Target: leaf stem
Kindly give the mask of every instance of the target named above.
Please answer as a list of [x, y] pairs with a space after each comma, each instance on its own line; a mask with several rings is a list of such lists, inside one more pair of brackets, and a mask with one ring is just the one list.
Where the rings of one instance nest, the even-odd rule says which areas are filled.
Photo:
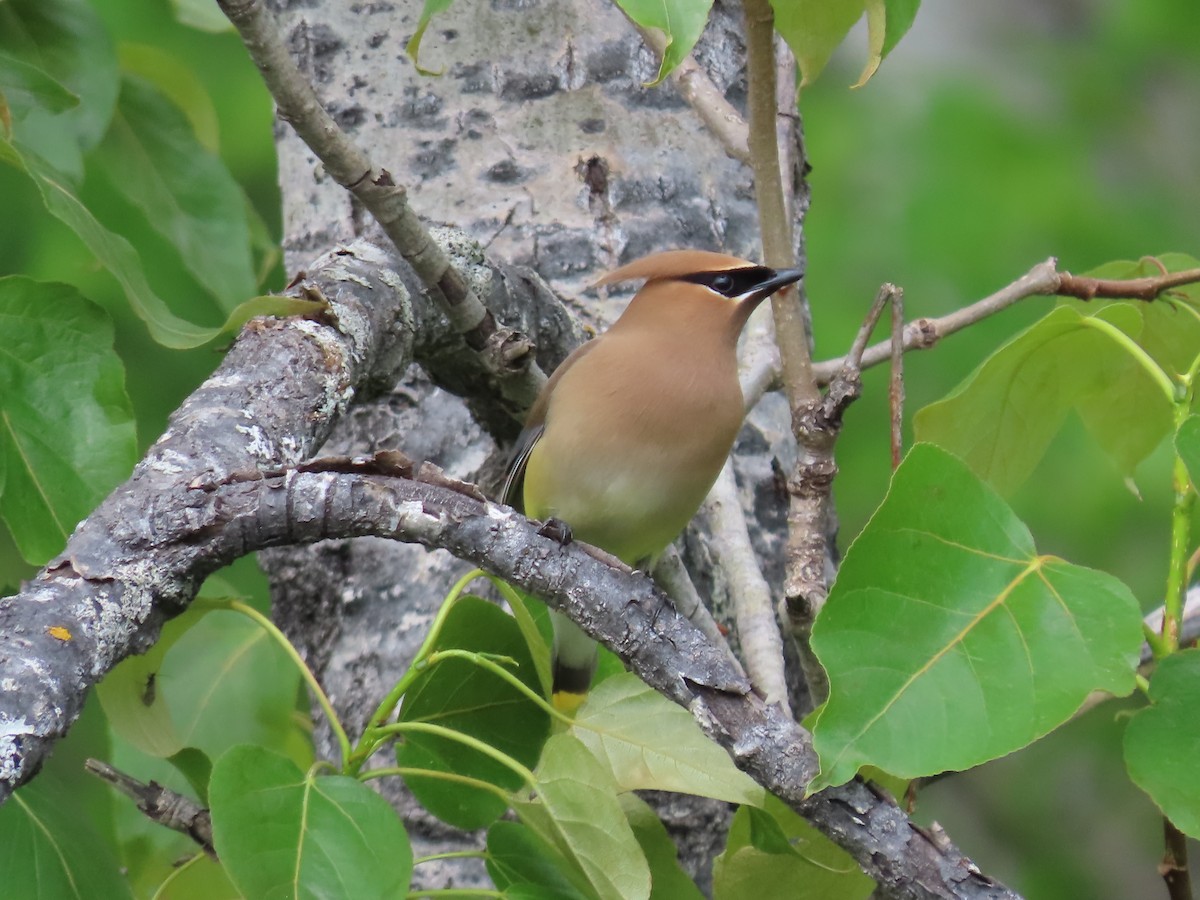
[[266, 632], [284, 651], [297, 667], [329, 721], [338, 743], [343, 766], [347, 765], [350, 758], [351, 748], [349, 738], [328, 697], [300, 654], [278, 627], [266, 616], [240, 600], [230, 599], [221, 601], [210, 601], [217, 605], [245, 615], [261, 626]]
[[485, 859], [489, 856], [485, 851], [467, 850], [461, 851], [449, 851], [441, 853], [427, 855], [414, 858], [413, 862], [414, 866], [429, 862], [447, 859], [470, 858]]
[[1175, 405], [1179, 400], [1179, 388], [1157, 362], [1133, 339], [1108, 321], [1092, 316], [1086, 316], [1081, 319], [1084, 326], [1093, 328], [1109, 336], [1133, 357], [1160, 387], [1169, 403]]
[[430, 667], [445, 659], [456, 658], [465, 659], [494, 674], [509, 684], [523, 695], [535, 703], [548, 714], [569, 725], [575, 720], [558, 710], [541, 695], [530, 688], [512, 673], [496, 663], [489, 655], [461, 649], [448, 649], [433, 653], [426, 662]]
[[168, 896], [165, 892], [174, 881], [199, 861], [206, 858], [207, 854], [202, 851], [192, 856], [175, 866], [170, 873], [159, 885], [152, 897], [151, 900], [159, 900]]
[[424, 668], [424, 662], [431, 652], [455, 603], [472, 581], [486, 575], [481, 569], [472, 569], [460, 578], [453, 586], [443, 602], [423, 642], [409, 667], [381, 702], [369, 720], [360, 739], [349, 756], [348, 770], [349, 774], [356, 774], [378, 746], [382, 727], [393, 714], [401, 699]]
[[425, 889], [406, 893], [407, 900], [414, 900], [414, 898], [437, 898], [470, 897], [505, 898], [505, 894], [497, 890], [481, 888], [442, 888], [438, 889]]
[[379, 733], [386, 735], [402, 735], [408, 733], [420, 733], [432, 735], [463, 744], [493, 759], [520, 776], [530, 789], [536, 789], [537, 779], [533, 772], [510, 756], [484, 742], [464, 733], [442, 726], [425, 722], [399, 722], [386, 725], [379, 729]]
[[[1192, 536], [1192, 511], [1196, 502], [1196, 494], [1187, 465], [1176, 450], [1174, 465], [1171, 469], [1171, 480], [1175, 495], [1175, 502], [1171, 509], [1171, 554], [1166, 571], [1166, 594], [1163, 600], [1163, 644], [1162, 653], [1155, 652], [1157, 657], [1174, 652], [1180, 647], [1180, 630], [1183, 625], [1183, 600], [1187, 593], [1188, 575], [1189, 541]], [[1184, 378], [1182, 395], [1175, 402], [1175, 430], [1176, 434], [1188, 417], [1195, 388], [1194, 380], [1196, 368], [1194, 363]]]
[[[414, 776], [446, 781], [490, 792], [507, 804], [511, 803], [512, 797], [508, 792], [498, 786], [487, 781], [460, 774], [416, 767], [386, 767], [377, 769], [373, 769], [358, 776], [360, 782], [385, 777], [401, 777], [406, 778]], [[472, 855], [475, 851], [463, 851], [462, 855]], [[444, 858], [440, 855], [430, 858]], [[446, 858], [455, 854], [445, 854]]]

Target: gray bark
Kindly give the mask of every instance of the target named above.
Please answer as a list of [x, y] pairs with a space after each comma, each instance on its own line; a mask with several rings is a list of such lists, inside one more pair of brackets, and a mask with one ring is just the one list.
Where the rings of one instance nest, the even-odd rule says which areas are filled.
[[[279, 12], [286, 39], [334, 117], [397, 182], [406, 186], [414, 209], [431, 221], [450, 222], [487, 247], [490, 256], [533, 268], [590, 324], [599, 328], [616, 315], [624, 298], [589, 296], [586, 286], [605, 270], [644, 253], [675, 247], [704, 247], [756, 259], [760, 250], [749, 167], [728, 157], [669, 82], [650, 88], [659, 62], [610, 0], [462, 0], [433, 21], [422, 42], [421, 65], [444, 73], [438, 77], [421, 76], [403, 51], [417, 24], [418, 4], [362, 3], [283, 4]], [[348, 724], [359, 723], [411, 659], [442, 596], [467, 566], [442, 553], [371, 540], [271, 551], [261, 556], [273, 584], [275, 617], [305, 654]], [[339, 424], [325, 451], [354, 454], [389, 446], [435, 462], [457, 477], [488, 483], [500, 467], [493, 438], [510, 439], [515, 425], [432, 387], [426, 373], [413, 368], [393, 392]], [[322, 175], [311, 152], [287, 129], [278, 131], [288, 267], [295, 271], [314, 251], [372, 230], [347, 193]], [[675, 799], [668, 817], [688, 870], [705, 886], [730, 813], [722, 803]], [[695, 56], [739, 108], [744, 98], [739, 9], [718, 4]], [[408, 815], [418, 855], [480, 841], [445, 829], [390, 784], [383, 789]], [[480, 870], [418, 867], [418, 884], [427, 887], [479, 884]], [[776, 447], [752, 429], [741, 443], [756, 450], [748, 466], [768, 473]], [[757, 481], [749, 485], [766, 524], [779, 518], [761, 505], [778, 499]], [[787, 443], [786, 417], [767, 426], [778, 442]], [[433, 379], [456, 388], [453, 371], [432, 371]], [[317, 736], [319, 751], [329, 752], [331, 736], [323, 725]], [[703, 555], [701, 540], [692, 542], [694, 561]], [[548, 373], [559, 360], [538, 358]], [[510, 327], [522, 325], [492, 309]]]

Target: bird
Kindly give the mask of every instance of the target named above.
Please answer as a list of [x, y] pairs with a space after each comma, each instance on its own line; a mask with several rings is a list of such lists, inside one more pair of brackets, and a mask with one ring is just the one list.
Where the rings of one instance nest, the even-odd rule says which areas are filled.
[[[595, 286], [645, 279], [621, 315], [603, 334], [581, 345], [556, 368], [535, 401], [514, 446], [502, 493], [502, 500], [533, 519], [566, 524], [564, 536], [597, 546], [633, 568], [650, 571], [659, 556], [689, 523], [721, 471], [743, 422], [744, 402], [737, 374], [737, 340], [752, 311], [766, 298], [803, 277], [801, 268], [774, 269], [723, 253], [697, 250], [672, 250], [641, 257], [604, 275]], [[597, 664], [598, 645], [566, 616], [551, 609], [554, 632], [552, 690], [554, 706], [565, 713], [574, 713], [585, 699]]]

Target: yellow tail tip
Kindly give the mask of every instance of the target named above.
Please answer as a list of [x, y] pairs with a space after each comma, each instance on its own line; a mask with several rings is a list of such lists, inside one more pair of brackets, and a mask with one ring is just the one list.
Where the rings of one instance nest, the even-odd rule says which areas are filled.
[[568, 716], [574, 716], [587, 697], [587, 692], [579, 693], [564, 691], [558, 691], [553, 694], [552, 699], [553, 706], [561, 713]]

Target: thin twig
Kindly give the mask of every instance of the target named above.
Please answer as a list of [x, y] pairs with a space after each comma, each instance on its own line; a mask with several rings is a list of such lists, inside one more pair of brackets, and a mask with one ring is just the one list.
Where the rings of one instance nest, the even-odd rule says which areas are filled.
[[[903, 351], [930, 349], [943, 338], [991, 316], [1030, 296], [1069, 296], [1087, 300], [1096, 298], [1152, 300], [1177, 287], [1200, 282], [1200, 269], [1127, 280], [1094, 279], [1057, 272], [1057, 260], [1052, 257], [1030, 269], [1026, 274], [991, 295], [942, 317], [916, 319], [904, 327]], [[892, 343], [891, 339], [869, 346], [863, 355], [862, 368], [870, 368], [892, 357]], [[814, 363], [813, 372], [819, 383], [827, 383], [844, 363], [840, 358]]]
[[782, 642], [772, 603], [771, 590], [759, 566], [740, 501], [731, 462], [727, 460], [704, 506], [714, 539], [709, 547], [718, 561], [718, 567], [726, 580], [733, 604], [739, 642], [750, 678], [770, 703], [779, 702], [790, 717], [786, 678], [783, 665]]
[[480, 355], [489, 371], [497, 378], [503, 394], [517, 414], [532, 404], [545, 379], [533, 356], [533, 346], [526, 337], [499, 326], [463, 274], [454, 265], [408, 204], [406, 187], [395, 183], [389, 171], [377, 167], [326, 112], [309, 79], [300, 71], [285, 47], [274, 19], [260, 0], [218, 0], [220, 7], [238, 31], [275, 102], [280, 115], [321, 161], [329, 175], [364, 205], [434, 297], [438, 299], [457, 333]]
[[1075, 276], [1068, 272], [1060, 273], [1058, 285], [1054, 293], [1060, 296], [1068, 296], [1087, 301], [1094, 299], [1133, 299], [1147, 301], [1155, 300], [1168, 290], [1200, 281], [1200, 269], [1192, 269], [1179, 272], [1124, 280]]
[[1163, 820], [1165, 846], [1164, 857], [1158, 869], [1166, 885], [1168, 894], [1171, 900], [1193, 900], [1188, 862], [1187, 837], [1164, 815]]
[[132, 799], [143, 814], [152, 821], [190, 837], [208, 853], [215, 856], [210, 811], [188, 797], [163, 787], [152, 781], [148, 784], [133, 778], [106, 763], [89, 758], [85, 763], [85, 770], [111, 784], [119, 791]]
[[[729, 157], [748, 164], [750, 158], [748, 143], [748, 127], [738, 111], [726, 99], [701, 66], [689, 54], [669, 75], [683, 98], [698, 115]], [[667, 45], [666, 36], [658, 30], [643, 28], [631, 19], [644, 41], [661, 60]]]
[[[765, 262], [769, 266], [784, 268], [794, 265], [791, 222], [787, 214], [777, 139], [777, 92], [773, 10], [768, 0], [746, 0], [744, 5], [746, 26], [748, 99], [750, 132], [749, 143]], [[812, 372], [807, 324], [795, 290], [789, 289], [776, 293], [772, 299], [772, 310], [783, 370], [785, 392], [794, 411], [820, 396]]]
[[903, 417], [905, 393], [903, 366], [904, 293], [902, 288], [896, 287], [891, 298], [892, 322], [892, 344], [889, 392], [889, 403], [891, 415], [891, 450], [893, 471], [899, 466], [903, 453]]
[[696, 589], [679, 553], [674, 546], [670, 546], [659, 559], [652, 573], [655, 581], [671, 598], [677, 610], [705, 635], [713, 645], [725, 651], [731, 663], [741, 671], [741, 664], [735, 656], [719, 626]]

